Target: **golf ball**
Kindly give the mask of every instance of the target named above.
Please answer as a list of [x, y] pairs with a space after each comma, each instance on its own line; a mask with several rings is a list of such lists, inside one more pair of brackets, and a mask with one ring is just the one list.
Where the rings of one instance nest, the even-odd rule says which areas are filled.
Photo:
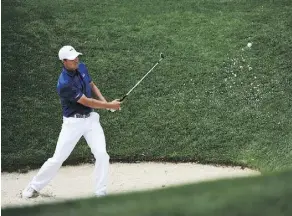
[[249, 46], [249, 49], [252, 45], [253, 44], [249, 42], [247, 45], [248, 48]]

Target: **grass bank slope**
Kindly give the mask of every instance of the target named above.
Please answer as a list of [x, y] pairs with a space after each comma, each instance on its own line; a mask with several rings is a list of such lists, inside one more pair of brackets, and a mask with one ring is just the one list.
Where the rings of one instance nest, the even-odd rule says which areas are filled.
[[[53, 154], [61, 126], [62, 117], [60, 103], [56, 91], [56, 84], [61, 66], [57, 56], [59, 48], [66, 44], [70, 44], [85, 55], [80, 58], [87, 64], [93, 79], [102, 92], [109, 100], [120, 97], [130, 89], [152, 66], [159, 59], [159, 53], [163, 52], [167, 57], [131, 95], [123, 105], [122, 111], [114, 114], [103, 111], [99, 111], [107, 139], [108, 151], [114, 161], [196, 161], [202, 163], [214, 163], [242, 165], [266, 171], [286, 169], [291, 166], [292, 119], [291, 98], [292, 14], [292, 2], [288, 0], [271, 1], [267, 0], [242, 0], [222, 1], [212, 0], [182, 1], [160, 1], [146, 0], [141, 2], [129, 1], [76, 1], [40, 0], [13, 1], [3, 0], [2, 5], [2, 142], [2, 169], [8, 171], [38, 167]], [[66, 162], [71, 164], [90, 161], [92, 157], [89, 149], [83, 139]], [[253, 44], [249, 49], [246, 45], [249, 41]]]

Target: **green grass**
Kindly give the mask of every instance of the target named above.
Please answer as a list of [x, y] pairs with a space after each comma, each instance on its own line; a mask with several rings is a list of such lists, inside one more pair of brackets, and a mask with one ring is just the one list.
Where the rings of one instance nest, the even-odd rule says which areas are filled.
[[[121, 97], [150, 69], [159, 58], [159, 53], [163, 52], [167, 57], [143, 82], [128, 98], [122, 107], [122, 111], [114, 114], [103, 111], [99, 111], [107, 140], [108, 151], [112, 161], [193, 161], [204, 163], [239, 165], [251, 167], [264, 171], [282, 170], [292, 166], [292, 140], [291, 79], [292, 34], [291, 19], [292, 2], [288, 0], [273, 1], [265, 0], [254, 1], [248, 0], [216, 1], [207, 0], [187, 1], [113, 1], [40, 1], [31, 0], [21, 1], [7, 1], [2, 1], [2, 166], [2, 170], [12, 171], [39, 167], [47, 158], [52, 156], [61, 127], [62, 115], [56, 85], [61, 66], [57, 56], [58, 50], [62, 45], [71, 44], [79, 51], [84, 53], [81, 59], [87, 64], [93, 79], [104, 95], [109, 100]], [[65, 164], [72, 164], [91, 161], [92, 157], [88, 147], [83, 139]], [[246, 46], [248, 41], [254, 43], [250, 50]]]
[[137, 215], [141, 216], [156, 215], [163, 216], [192, 215], [209, 216], [214, 215], [223, 216], [246, 215], [287, 216], [292, 214], [292, 208], [291, 204], [292, 196], [292, 187], [291, 183], [292, 177], [292, 170], [284, 172], [266, 175], [258, 177], [246, 178], [231, 180], [223, 180], [183, 186], [154, 191], [141, 192], [124, 195], [109, 196], [102, 199], [92, 198], [53, 204], [46, 204], [31, 207], [11, 208], [2, 209], [2, 216], [20, 215], [25, 216], [47, 216], [51, 215], [58, 216], [63, 216], [68, 215], [73, 216], [82, 215], [86, 216], [101, 215], [107, 216], [112, 215], [128, 216]]

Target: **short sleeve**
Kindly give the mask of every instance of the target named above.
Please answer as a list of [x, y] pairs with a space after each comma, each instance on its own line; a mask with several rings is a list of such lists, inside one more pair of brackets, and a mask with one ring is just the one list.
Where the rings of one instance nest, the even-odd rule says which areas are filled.
[[82, 97], [83, 93], [76, 87], [72, 84], [70, 84], [63, 86], [60, 90], [60, 97], [64, 99], [72, 102], [76, 102]]
[[92, 80], [91, 76], [90, 76], [88, 71], [86, 67], [86, 71], [88, 78], [90, 84], [92, 81]]
[[84, 69], [81, 71], [85, 71], [84, 72], [88, 78], [88, 80], [89, 84], [92, 80], [91, 76], [89, 74], [88, 69], [84, 63], [82, 63], [84, 62], [80, 63], [80, 68]]

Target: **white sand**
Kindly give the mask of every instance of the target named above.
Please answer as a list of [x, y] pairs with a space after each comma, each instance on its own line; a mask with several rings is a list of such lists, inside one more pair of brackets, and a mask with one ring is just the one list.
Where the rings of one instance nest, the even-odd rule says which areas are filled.
[[[110, 178], [108, 188], [109, 194], [143, 190], [158, 188], [162, 188], [175, 185], [223, 178], [229, 178], [260, 174], [259, 172], [248, 169], [242, 169], [239, 167], [223, 167], [197, 164], [193, 163], [182, 163], [178, 164], [170, 163], [136, 163], [132, 164], [114, 163], [110, 165]], [[48, 186], [43, 189], [39, 197], [31, 199], [25, 199], [21, 198], [21, 192], [26, 186], [38, 170], [34, 170], [24, 174], [18, 173], [1, 173], [1, 207], [16, 205], [28, 205], [70, 199], [93, 196], [93, 164], [87, 164], [78, 166], [67, 166], [60, 169], [57, 175]]]

